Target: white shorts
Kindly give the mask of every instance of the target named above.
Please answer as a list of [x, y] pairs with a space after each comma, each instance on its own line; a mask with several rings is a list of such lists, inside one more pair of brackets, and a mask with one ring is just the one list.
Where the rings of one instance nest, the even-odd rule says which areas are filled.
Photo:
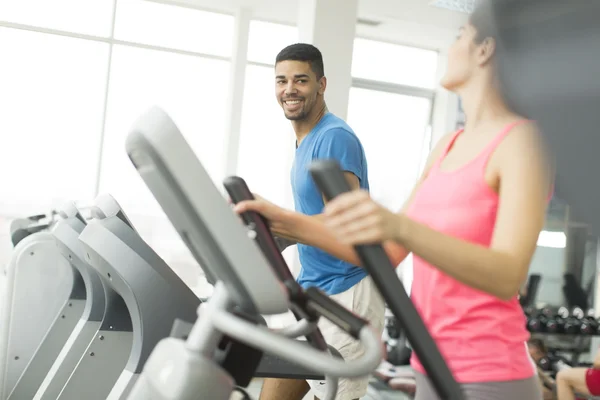
[[[372, 329], [381, 337], [384, 328], [385, 310], [385, 304], [371, 278], [367, 276], [356, 285], [344, 292], [329, 297], [353, 312], [369, 321]], [[346, 361], [360, 358], [364, 351], [360, 342], [349, 335], [328, 320], [322, 318], [319, 323], [319, 327], [327, 343], [338, 351]], [[370, 375], [361, 378], [345, 379], [340, 379], [336, 400], [351, 400], [360, 398], [366, 395]], [[326, 392], [325, 381], [308, 381], [314, 395], [320, 399], [324, 399]]]
[[[333, 299], [356, 314], [368, 320], [372, 328], [378, 336], [382, 336], [385, 322], [385, 304], [383, 300], [371, 278], [367, 276], [353, 287], [342, 293], [330, 296]], [[328, 345], [334, 347], [342, 356], [346, 360], [358, 359], [364, 352], [359, 342], [323, 317], [319, 323], [319, 327]], [[370, 375], [362, 378], [346, 379], [339, 379], [339, 385], [336, 400], [351, 400], [360, 398], [366, 395]], [[296, 321], [292, 313], [288, 312], [280, 315], [264, 316], [269, 327], [275, 329], [293, 325]], [[325, 381], [308, 381], [314, 395], [323, 400], [326, 393]], [[297, 338], [302, 341], [305, 338]]]

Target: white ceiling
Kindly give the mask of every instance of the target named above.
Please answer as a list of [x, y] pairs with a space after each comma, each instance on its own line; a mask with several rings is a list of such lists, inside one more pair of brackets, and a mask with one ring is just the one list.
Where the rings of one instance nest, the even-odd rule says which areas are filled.
[[[466, 15], [460, 13], [428, 6], [429, 0], [359, 0], [359, 18], [380, 22], [376, 27], [359, 24], [356, 32], [361, 36], [435, 49], [444, 49], [453, 39], [459, 26], [465, 21]], [[295, 24], [298, 6], [301, 0], [161, 0], [172, 2], [182, 3], [208, 10], [234, 12], [241, 7], [251, 9], [256, 18], [277, 22]]]

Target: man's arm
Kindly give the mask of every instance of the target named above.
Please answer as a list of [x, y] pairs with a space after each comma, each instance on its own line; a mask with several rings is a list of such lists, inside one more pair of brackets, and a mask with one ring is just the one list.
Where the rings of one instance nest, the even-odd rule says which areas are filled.
[[[281, 236], [275, 235], [275, 239], [280, 251], [284, 250], [288, 247], [298, 244], [298, 240], [296, 238], [292, 238], [292, 236], [297, 236], [289, 232], [285, 233], [281, 232]], [[344, 172], [346, 178], [352, 190], [356, 190], [360, 189], [360, 183], [358, 177], [351, 172]], [[304, 217], [314, 220], [318, 224], [322, 224], [324, 220], [324, 216], [323, 213]], [[324, 195], [323, 200], [324, 204], [328, 203]]]
[[[280, 240], [282, 244], [286, 246], [282, 250], [290, 246], [298, 243], [299, 235], [293, 231], [287, 230], [280, 230], [276, 228], [277, 232], [275, 233], [276, 239]], [[324, 216], [322, 213], [309, 216], [292, 211], [288, 211], [293, 214], [297, 217], [310, 220], [309, 224], [323, 224], [324, 220]], [[351, 172], [345, 171], [344, 174], [352, 190], [356, 190], [360, 189], [360, 182], [358, 178], [355, 174]], [[323, 194], [323, 201], [325, 205], [328, 202]]]
[[[359, 177], [366, 166], [362, 164], [364, 155], [362, 146], [358, 138], [353, 134], [344, 129], [336, 128], [327, 132], [323, 136], [319, 138], [319, 142], [316, 146], [316, 152], [314, 155], [316, 159], [332, 159], [339, 163], [352, 190], [356, 190], [360, 189], [360, 181]], [[315, 223], [319, 223], [323, 222], [324, 217], [321, 212], [320, 214], [305, 216]], [[296, 241], [298, 235], [293, 232], [280, 232], [287, 240]], [[327, 204], [327, 199], [322, 195], [323, 204]]]
[[[352, 172], [344, 171], [344, 173], [345, 177], [351, 188], [351, 190], [359, 190], [360, 188], [360, 182], [358, 177]], [[323, 219], [323, 214], [318, 214], [314, 216], [321, 220]], [[323, 201], [325, 205], [328, 202], [324, 194], [323, 196]]]

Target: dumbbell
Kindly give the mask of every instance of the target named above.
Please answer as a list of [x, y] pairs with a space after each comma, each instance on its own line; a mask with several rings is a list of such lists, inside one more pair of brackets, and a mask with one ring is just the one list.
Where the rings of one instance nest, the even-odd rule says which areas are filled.
[[391, 317], [391, 318], [386, 319], [386, 330], [389, 338], [394, 339], [399, 339], [401, 334], [401, 330], [399, 325], [399, 321], [395, 317]]
[[541, 315], [539, 311], [537, 311], [527, 319], [527, 327], [528, 331], [535, 333], [543, 331], [542, 330], [542, 324], [539, 317]]
[[570, 368], [572, 367], [569, 361], [564, 357], [551, 352], [548, 358], [549, 358], [552, 369], [555, 373], [557, 373], [564, 369]]
[[580, 330], [581, 334], [586, 335], [596, 335], [598, 332], [599, 325], [594, 316], [595, 313], [593, 309], [589, 309], [586, 314], [581, 320], [581, 325]]
[[404, 345], [398, 345], [394, 346], [388, 346], [387, 353], [387, 361], [393, 365], [398, 366], [407, 365], [410, 363], [410, 359], [412, 354], [412, 350]]
[[545, 332], [552, 334], [563, 333], [565, 320], [570, 315], [566, 307], [560, 307], [556, 313], [549, 316], [545, 322]]
[[558, 324], [556, 323], [555, 314], [552, 309], [548, 307], [544, 307], [541, 311], [538, 317], [541, 325], [541, 331], [549, 333], [557, 333], [558, 329]]
[[537, 363], [540, 368], [541, 369], [546, 372], [551, 372], [553, 371], [553, 367], [551, 362], [549, 358], [547, 357], [542, 357]]
[[581, 320], [578, 318], [583, 318], [584, 315], [582, 309], [575, 307], [569, 317], [564, 318], [565, 321], [563, 331], [566, 334], [576, 334], [580, 333], [581, 325]]
[[535, 314], [536, 310], [533, 306], [527, 306], [523, 308], [523, 311], [527, 319], [528, 319], [533, 315]]

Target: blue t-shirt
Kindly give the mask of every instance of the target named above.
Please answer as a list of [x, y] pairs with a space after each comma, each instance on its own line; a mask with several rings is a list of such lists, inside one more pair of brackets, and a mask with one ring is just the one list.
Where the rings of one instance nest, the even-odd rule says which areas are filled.
[[[339, 163], [344, 171], [350, 172], [357, 176], [362, 189], [369, 190], [367, 162], [362, 144], [351, 128], [341, 119], [331, 113], [327, 113], [304, 139], [297, 148], [291, 172], [291, 181], [296, 211], [308, 215], [315, 215], [323, 212], [324, 204], [322, 195], [316, 186], [308, 169], [313, 160], [322, 159], [334, 159]], [[301, 264], [301, 270], [297, 280], [301, 286], [305, 288], [315, 286], [319, 288], [329, 295], [337, 294], [346, 291], [364, 278], [368, 274], [364, 269], [341, 260], [315, 247], [299, 244], [298, 251]]]

